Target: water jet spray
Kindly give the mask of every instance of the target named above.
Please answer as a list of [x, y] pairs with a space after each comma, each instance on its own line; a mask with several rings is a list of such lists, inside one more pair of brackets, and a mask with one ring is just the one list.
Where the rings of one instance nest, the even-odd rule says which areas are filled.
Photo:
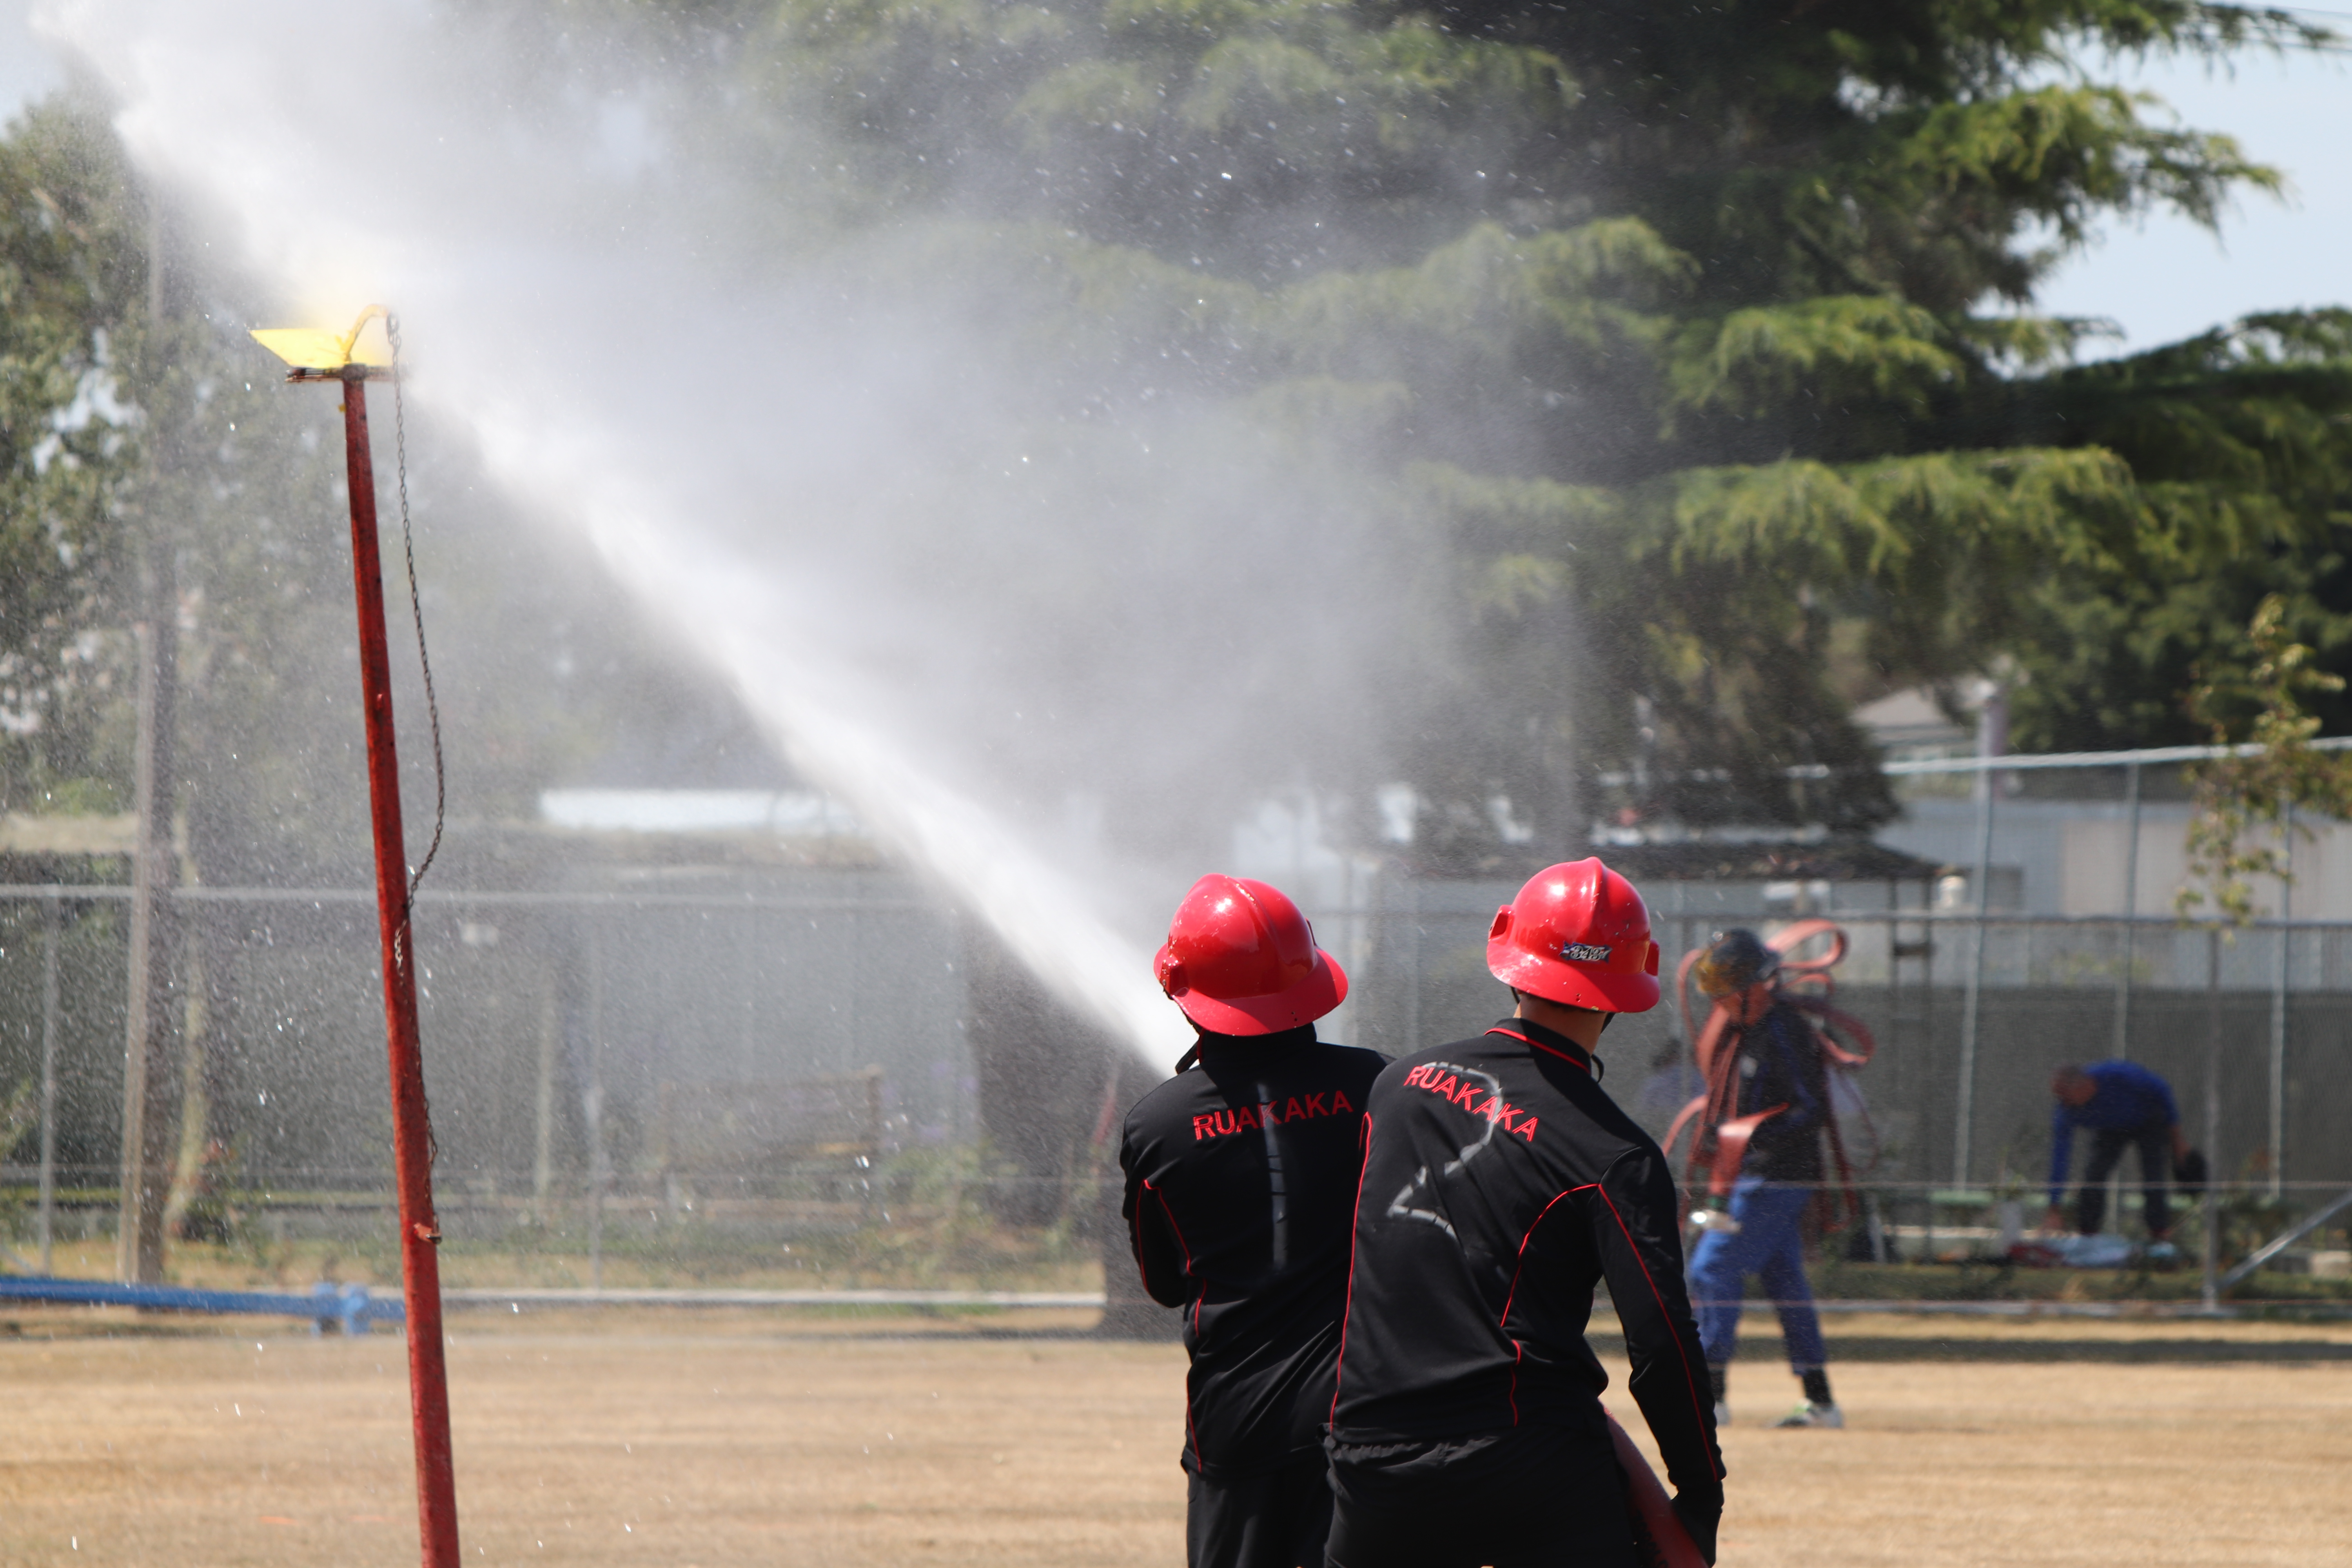
[[[425, 1568], [457, 1568], [459, 1555], [437, 1253], [440, 1236], [432, 1192], [432, 1137], [423, 1075], [410, 918], [415, 882], [405, 858], [371, 447], [365, 397], [367, 382], [396, 380], [397, 340], [392, 316], [381, 306], [370, 306], [342, 336], [312, 329], [257, 330], [251, 335], [290, 365], [288, 383], [334, 383], [342, 388], [351, 529], [381, 947], [421, 1539]], [[362, 351], [360, 339], [370, 321], [383, 320], [391, 357]]]
[[[879, 845], [929, 876], [1058, 994], [1162, 1070], [1190, 1038], [1150, 974], [1156, 921], [1226, 829], [1217, 820], [1076, 849], [1048, 821], [1055, 799], [1087, 794], [1144, 817], [1202, 815], [1186, 771], [1203, 758], [1263, 760], [1265, 740], [1307, 711], [1336, 733], [1311, 676], [1265, 701], [1201, 703], [1189, 652], [1230, 633], [1270, 668], [1358, 672], [1324, 633], [1366, 601], [1354, 554], [1322, 549], [1321, 612], [1241, 570], [1276, 512], [1318, 531], [1363, 515], [1349, 507], [1291, 506], [1289, 447], [1131, 386], [1113, 402], [1137, 417], [1065, 422], [1057, 372], [1005, 355], [992, 309], [944, 308], [934, 284], [903, 285], [930, 241], [805, 227], [782, 268], [738, 264], [768, 254], [768, 163], [684, 162], [620, 171], [599, 160], [602, 89], [493, 41], [529, 9], [306, 5], [289, 0], [43, 0], [46, 26], [116, 95], [124, 142], [152, 176], [222, 226], [207, 245], [307, 302], [330, 288], [389, 289], [445, 331], [429, 372], [396, 383], [461, 432], [491, 488], [625, 589], [651, 626], [724, 679], [796, 773], [852, 805]], [[611, 58], [587, 73], [658, 110], [674, 73]], [[295, 63], [364, 53], [377, 79], [366, 115], [349, 115], [344, 85]], [[583, 344], [545, 340], [544, 320], [599, 319], [593, 374]], [[306, 309], [331, 351], [294, 355], [331, 372], [344, 318]], [[688, 341], [729, 342], [738, 353], [681, 357]]]

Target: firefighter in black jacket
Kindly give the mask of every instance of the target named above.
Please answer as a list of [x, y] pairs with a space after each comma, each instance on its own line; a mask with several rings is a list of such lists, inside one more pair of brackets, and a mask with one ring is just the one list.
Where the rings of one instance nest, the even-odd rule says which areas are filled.
[[1348, 1310], [1329, 1444], [1337, 1506], [1328, 1560], [1333, 1568], [1630, 1567], [1636, 1559], [1624, 1489], [1599, 1399], [1607, 1377], [1584, 1336], [1596, 1285], [1606, 1280], [1633, 1363], [1629, 1387], [1655, 1436], [1676, 1492], [1673, 1510], [1709, 1563], [1724, 1492], [1703, 1354], [1685, 1289], [1675, 1189], [1660, 1149], [1601, 1089], [1593, 1049], [1612, 1014], [1651, 1008], [1660, 993], [1646, 909], [1629, 882], [1592, 859], [1551, 867], [1530, 880], [1489, 928], [1488, 968], [1513, 989], [1517, 1011], [1481, 1037], [1409, 1055], [1385, 1068], [1372, 1089]]
[[1262, 882], [1213, 875], [1200, 879], [1179, 908], [1156, 963], [1160, 983], [1199, 1031], [1175, 1078], [1144, 1096], [1127, 1115], [1119, 1157], [1126, 1179], [1124, 1210], [1146, 1290], [1162, 1305], [1185, 1307], [1184, 1338], [1191, 1359], [1183, 1465], [1188, 1473], [1187, 1551], [1194, 1568], [1316, 1568], [1332, 1513], [1321, 1436], [1329, 1407], [1347, 1280], [1349, 1224], [1360, 1163], [1362, 1107], [1385, 1057], [1317, 1041], [1313, 1022], [1343, 1001], [1348, 983], [1338, 963], [1315, 945], [1308, 923], [1285, 894]]

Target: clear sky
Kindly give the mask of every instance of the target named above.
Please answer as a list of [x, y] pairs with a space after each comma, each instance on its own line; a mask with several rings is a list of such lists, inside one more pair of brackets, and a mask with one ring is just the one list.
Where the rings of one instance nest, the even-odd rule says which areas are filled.
[[31, 7], [27, 0], [0, 0], [0, 112], [12, 116], [28, 98], [38, 96], [62, 83], [62, 72], [28, 29], [27, 16]]
[[[2171, 215], [2111, 225], [2101, 241], [2069, 261], [2046, 283], [2037, 304], [2047, 313], [2112, 318], [2126, 338], [2086, 351], [2095, 356], [2177, 340], [2250, 311], [2301, 306], [2352, 305], [2352, 55], [2305, 57], [2246, 56], [2230, 75], [2210, 76], [2201, 67], [2167, 64], [2123, 74], [2122, 84], [2163, 98], [2186, 126], [2231, 134], [2252, 158], [2283, 170], [2290, 184], [2284, 200], [2245, 195], [2225, 216], [2220, 237]], [[2310, 12], [2312, 18], [2352, 36], [2352, 0], [2342, 12]]]
[[[2248, 195], [2227, 216], [2220, 237], [2168, 215], [2111, 225], [2098, 243], [2064, 264], [2044, 288], [2039, 308], [2057, 315], [2106, 317], [2122, 328], [2123, 338], [2089, 347], [2092, 357], [2170, 342], [2255, 310], [2352, 303], [2352, 53], [2327, 58], [2246, 56], [2231, 74], [2210, 75], [2202, 67], [2166, 63], [2122, 71], [2122, 83], [2166, 100], [2185, 125], [2234, 134], [2252, 157], [2284, 170], [2292, 186], [2284, 201]], [[0, 112], [11, 114], [27, 99], [59, 85], [63, 73], [26, 26], [31, 0], [0, 0]], [[2343, 9], [2312, 9], [2303, 14], [2352, 36], [2352, 0], [2336, 0]]]

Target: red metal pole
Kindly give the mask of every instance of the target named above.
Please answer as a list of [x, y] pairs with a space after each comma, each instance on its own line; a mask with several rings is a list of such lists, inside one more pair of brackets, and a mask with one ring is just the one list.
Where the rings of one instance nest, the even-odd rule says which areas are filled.
[[362, 366], [344, 371], [343, 390], [352, 547], [380, 926], [421, 1538], [425, 1568], [458, 1568], [459, 1551], [437, 1261], [438, 1229], [432, 1194], [430, 1136], [422, 1065], [408, 911], [408, 868], [405, 860], [373, 468]]

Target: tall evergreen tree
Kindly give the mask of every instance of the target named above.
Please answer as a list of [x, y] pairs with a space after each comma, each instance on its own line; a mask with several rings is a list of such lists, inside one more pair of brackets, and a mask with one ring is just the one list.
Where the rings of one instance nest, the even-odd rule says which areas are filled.
[[832, 197], [850, 222], [957, 224], [968, 266], [992, 252], [1050, 264], [1028, 310], [1100, 346], [1101, 374], [1157, 353], [1217, 391], [1304, 385], [1377, 428], [1407, 526], [1444, 536], [1459, 569], [1447, 606], [1477, 618], [1472, 650], [1496, 674], [1483, 707], [1442, 689], [1399, 744], [1430, 794], [1467, 798], [1565, 757], [1641, 779], [1636, 815], [1866, 826], [1892, 809], [1850, 708], [1877, 691], [2006, 665], [2023, 674], [2018, 737], [2026, 743], [2117, 743], [2177, 737], [2194, 671], [2239, 656], [2253, 601], [2283, 590], [2328, 658], [2352, 660], [2337, 548], [2346, 341], [2338, 317], [2271, 317], [2118, 364], [2063, 368], [2086, 325], [2030, 314], [2036, 282], [2106, 222], [2164, 208], [2211, 225], [2232, 192], [2278, 186], [2226, 137], [2177, 128], [2098, 72], [2116, 58], [2325, 46], [2328, 37], [2287, 13], [2189, 0], [1722, 0], [1709, 5], [1307, 4], [1300, 0], [724, 0], [686, 10], [739, 28], [780, 150], [820, 122], [840, 148]]

